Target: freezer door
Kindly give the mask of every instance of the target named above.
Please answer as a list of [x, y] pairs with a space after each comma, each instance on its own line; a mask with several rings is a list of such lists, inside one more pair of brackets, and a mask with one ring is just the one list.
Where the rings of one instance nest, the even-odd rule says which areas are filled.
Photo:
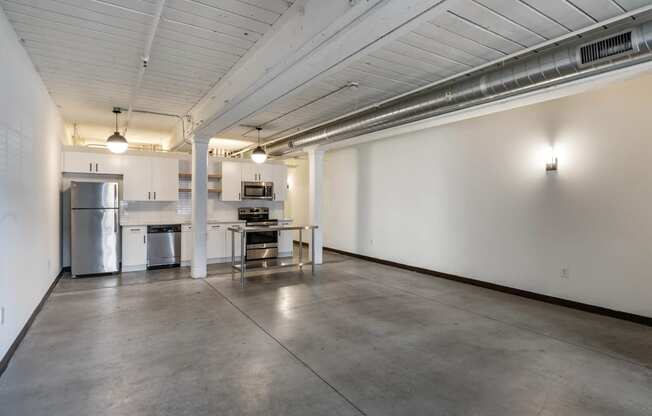
[[115, 182], [83, 182], [73, 181], [71, 184], [71, 209], [86, 209], [109, 208], [118, 208], [118, 184]]
[[71, 211], [71, 271], [74, 276], [90, 274], [118, 272], [119, 268], [119, 230], [118, 209], [78, 209]]

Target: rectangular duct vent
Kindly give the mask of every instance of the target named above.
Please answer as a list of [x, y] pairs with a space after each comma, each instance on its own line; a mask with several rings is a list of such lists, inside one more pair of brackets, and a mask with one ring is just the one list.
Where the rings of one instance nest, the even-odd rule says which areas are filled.
[[632, 41], [632, 31], [629, 31], [590, 43], [580, 47], [580, 51], [581, 65], [591, 64], [618, 55], [634, 51], [634, 47]]

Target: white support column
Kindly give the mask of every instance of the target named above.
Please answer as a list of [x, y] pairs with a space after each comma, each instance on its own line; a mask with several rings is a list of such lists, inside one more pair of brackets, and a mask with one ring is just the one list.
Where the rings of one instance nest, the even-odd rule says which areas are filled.
[[322, 264], [323, 254], [323, 234], [321, 216], [321, 210], [323, 190], [323, 166], [324, 150], [317, 147], [303, 149], [308, 153], [309, 169], [309, 224], [320, 226], [315, 232], [315, 259], [310, 259], [317, 264]]
[[209, 138], [199, 137], [194, 137], [192, 147], [192, 224], [193, 248], [191, 266], [191, 276], [194, 278], [205, 278], [207, 274], [207, 216], [208, 182], [207, 168], [208, 148]]

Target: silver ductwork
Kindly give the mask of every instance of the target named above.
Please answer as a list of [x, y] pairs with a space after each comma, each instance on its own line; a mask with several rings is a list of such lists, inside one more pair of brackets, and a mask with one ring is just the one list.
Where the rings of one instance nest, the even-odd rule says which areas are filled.
[[299, 150], [305, 146], [334, 142], [448, 113], [459, 110], [595, 75], [616, 69], [652, 60], [652, 21], [633, 26], [615, 28], [587, 34], [565, 44], [538, 50], [482, 70], [387, 102], [383, 104], [308, 130], [279, 139], [267, 149], [269, 154], [279, 156]]

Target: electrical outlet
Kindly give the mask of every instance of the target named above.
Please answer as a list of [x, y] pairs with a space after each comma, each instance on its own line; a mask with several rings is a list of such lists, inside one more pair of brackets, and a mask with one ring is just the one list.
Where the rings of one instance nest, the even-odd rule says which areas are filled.
[[560, 276], [563, 279], [569, 279], [570, 275], [570, 273], [569, 268], [566, 267], [561, 269]]

